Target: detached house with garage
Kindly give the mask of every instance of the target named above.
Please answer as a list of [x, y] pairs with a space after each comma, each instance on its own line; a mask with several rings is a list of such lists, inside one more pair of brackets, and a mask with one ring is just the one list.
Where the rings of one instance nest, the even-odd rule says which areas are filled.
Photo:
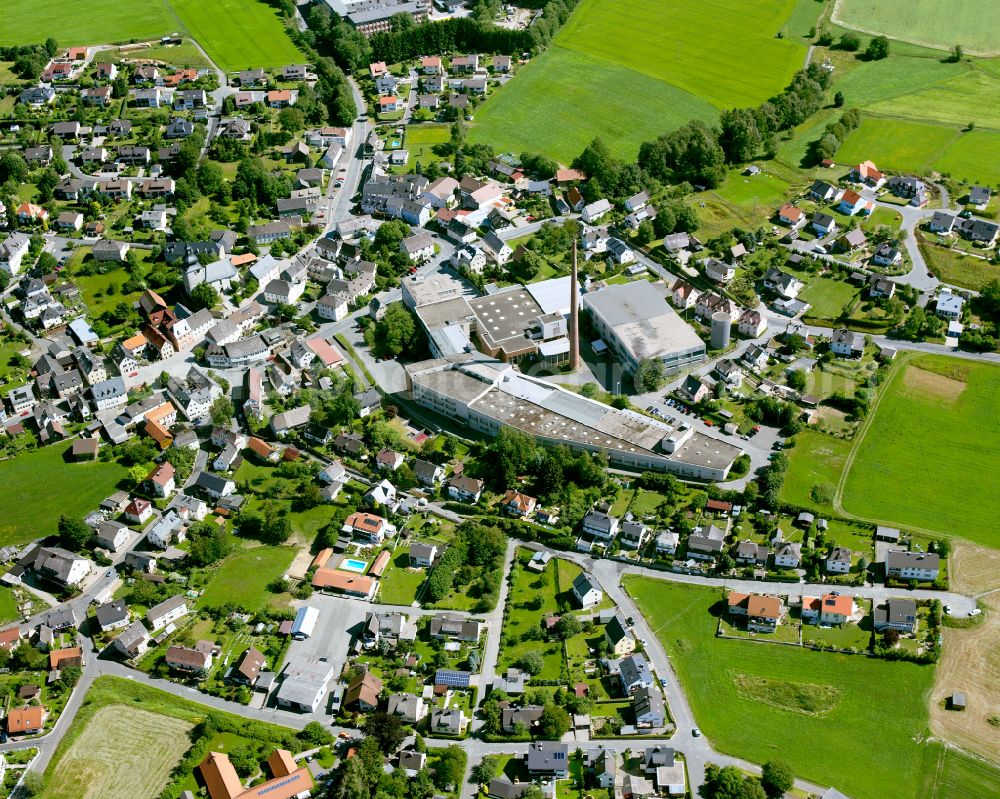
[[874, 627], [876, 631], [881, 632], [888, 629], [892, 629], [904, 633], [914, 633], [917, 621], [917, 611], [916, 602], [911, 599], [891, 598], [876, 606], [874, 610]]

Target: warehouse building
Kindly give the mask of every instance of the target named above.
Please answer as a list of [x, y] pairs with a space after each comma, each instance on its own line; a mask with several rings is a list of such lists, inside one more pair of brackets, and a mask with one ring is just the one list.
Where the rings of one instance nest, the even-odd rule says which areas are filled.
[[706, 359], [706, 344], [670, 306], [665, 298], [667, 289], [664, 284], [636, 281], [613, 286], [583, 295], [584, 308], [590, 311], [591, 319], [595, 329], [627, 371], [634, 374], [641, 362], [650, 359], [661, 359], [670, 374]]
[[615, 409], [541, 380], [524, 375], [508, 364], [478, 353], [465, 353], [407, 365], [408, 387], [415, 402], [479, 432], [494, 436], [504, 427], [519, 429], [545, 444], [567, 446], [573, 450], [606, 453], [616, 467], [637, 471], [648, 470], [671, 472], [683, 477], [718, 481], [726, 478], [733, 462], [743, 451], [738, 447], [690, 429], [684, 431], [630, 410]]

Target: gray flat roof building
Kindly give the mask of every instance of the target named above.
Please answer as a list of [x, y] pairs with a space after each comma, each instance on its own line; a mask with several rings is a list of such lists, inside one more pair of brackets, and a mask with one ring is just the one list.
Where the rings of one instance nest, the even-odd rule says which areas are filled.
[[595, 328], [627, 370], [633, 373], [644, 360], [661, 359], [670, 372], [676, 371], [705, 359], [706, 345], [694, 331], [670, 306], [665, 299], [666, 287], [644, 281], [635, 281], [630, 283], [615, 285], [584, 295], [583, 306], [590, 311]]

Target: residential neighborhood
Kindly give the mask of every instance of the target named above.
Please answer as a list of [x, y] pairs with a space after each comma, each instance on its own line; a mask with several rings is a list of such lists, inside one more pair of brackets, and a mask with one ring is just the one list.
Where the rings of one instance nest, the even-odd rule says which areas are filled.
[[[783, 9], [716, 7], [546, 3], [530, 6], [401, 0], [235, 1], [230, 5], [78, 12], [42, 3], [36, 10], [15, 2], [0, 29], [0, 763], [0, 796], [420, 799], [642, 799], [677, 797], [978, 799], [1000, 780], [993, 646], [997, 614], [995, 412], [1000, 322], [996, 168], [979, 151], [997, 128], [979, 91], [993, 80], [995, 13], [945, 6], [935, 23], [824, 0]], [[923, 128], [921, 158], [904, 151], [910, 126]]]

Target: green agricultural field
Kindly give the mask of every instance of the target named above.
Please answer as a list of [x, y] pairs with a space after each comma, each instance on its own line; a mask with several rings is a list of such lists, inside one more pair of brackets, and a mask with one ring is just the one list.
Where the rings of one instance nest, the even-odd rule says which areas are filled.
[[733, 0], [718, 0], [710, 6], [690, 0], [678, 0], [670, 5], [670, 25], [663, 25], [663, 5], [655, 0], [635, 0], [625, 14], [614, 0], [583, 0], [544, 54], [525, 67], [518, 76], [477, 110], [472, 139], [492, 143], [498, 150], [539, 151], [569, 163], [594, 136], [602, 135], [618, 157], [633, 158], [640, 143], [693, 118], [712, 119], [723, 108], [754, 105], [779, 92], [803, 63], [804, 45], [774, 36], [795, 10], [796, 0], [770, 0], [750, 5]]
[[810, 32], [816, 28], [820, 16], [827, 6], [823, 3], [812, 0], [797, 0], [791, 14], [782, 29], [782, 33], [785, 37], [794, 38], [811, 39]]
[[851, 61], [844, 65], [844, 74], [836, 75], [835, 88], [844, 93], [847, 106], [863, 108], [874, 103], [907, 95], [933, 87], [945, 82], [968, 74], [984, 62], [943, 63], [939, 52], [926, 51], [926, 57], [891, 52], [889, 58], [878, 61]]
[[123, 705], [112, 705], [100, 709], [86, 725], [86, 735], [79, 736], [61, 758], [61, 767], [54, 775], [44, 794], [45, 799], [152, 799], [157, 796], [172, 770], [190, 746], [189, 733], [193, 725], [187, 721]]
[[[976, 130], [965, 133], [950, 146], [935, 163], [935, 168], [943, 173], [949, 174], [956, 179], [968, 182], [979, 182], [996, 185], [1000, 182], [1000, 158], [994, 157], [1000, 150], [1000, 133], [986, 130]], [[996, 90], [1000, 93], [1000, 83]]]
[[[261, 546], [239, 551], [227, 557], [206, 585], [200, 603], [206, 607], [220, 607], [228, 603], [233, 603], [251, 611], [256, 611], [272, 600], [277, 600], [283, 595], [270, 593], [267, 585], [283, 575], [291, 564], [296, 552], [295, 547], [281, 546]], [[272, 601], [276, 606], [278, 601]]]
[[835, 511], [829, 502], [816, 502], [811, 495], [813, 488], [818, 485], [826, 485], [835, 490], [853, 442], [806, 429], [795, 436], [795, 446], [787, 451], [789, 462], [781, 492], [781, 500], [797, 507], [802, 507], [832, 515]]
[[904, 120], [868, 117], [864, 119], [860, 127], [850, 134], [837, 154], [837, 160], [842, 163], [858, 163], [864, 160], [871, 160], [887, 169], [925, 174], [945, 150], [962, 135], [958, 128]]
[[[10, 460], [0, 462], [0, 484], [5, 488], [0, 494], [0, 545], [20, 544], [54, 533], [60, 514], [82, 518], [97, 507], [102, 500], [117, 489], [117, 484], [127, 475], [127, 470], [115, 463], [72, 463], [64, 460], [64, 455], [70, 448], [70, 443], [63, 442], [21, 454]], [[58, 491], [58, 502], [52, 501], [52, 491]]]
[[[864, 658], [715, 638], [716, 616], [721, 597], [717, 589], [683, 585], [659, 580], [627, 576], [625, 585], [665, 647], [690, 702], [698, 724], [715, 749], [759, 763], [775, 757], [776, 751], [804, 778], [823, 785], [833, 785], [856, 799], [924, 799], [935, 794], [925, 788], [942, 778], [935, 774], [939, 751], [922, 744], [928, 721], [927, 697], [933, 682], [933, 668]], [[879, 765], [887, 760], [895, 764], [892, 783], [888, 785]], [[961, 785], [967, 779], [976, 785], [980, 779], [956, 769], [952, 778]], [[886, 702], [893, 706], [893, 714], [883, 713]]]
[[990, 546], [1000, 546], [1000, 541], [994, 521], [1000, 511], [1000, 496], [993, 481], [982, 476], [995, 474], [1000, 457], [1000, 419], [995, 412], [1000, 402], [1000, 367], [941, 356], [920, 356], [903, 361], [895, 368], [870, 419], [859, 435], [843, 486], [842, 505], [847, 512], [872, 521], [886, 521], [927, 531], [959, 536]]
[[925, 759], [924, 788], [922, 795], [934, 799], [994, 799], [997, 793], [997, 786], [1000, 782], [1000, 774], [995, 767], [982, 760], [971, 757], [952, 747], [934, 743], [927, 746], [928, 751]]
[[201, 0], [172, 0], [172, 7], [189, 32], [221, 69], [228, 72], [252, 67], [270, 68], [303, 61], [303, 56], [288, 37], [282, 21], [273, 7], [260, 0], [215, 0], [209, 4]]
[[0, 26], [0, 45], [13, 45], [43, 43], [48, 36], [54, 36], [60, 45], [66, 47], [158, 38], [178, 29], [177, 19], [169, 13], [168, 3], [163, 0], [43, 0], [6, 0], [3, 4], [3, 22]]
[[871, 104], [865, 110], [878, 114], [931, 121], [960, 126], [973, 122], [978, 126], [995, 130], [1000, 129], [1000, 107], [993, 103], [1000, 85], [994, 75], [978, 70], [948, 80], [915, 92]]
[[[711, 104], [685, 91], [624, 67], [595, 60], [575, 51], [552, 45], [545, 52], [519, 71], [516, 78], [497, 91], [475, 114], [475, 123], [470, 132], [471, 141], [490, 143], [498, 152], [541, 152], [568, 165], [594, 137], [601, 136], [615, 156], [624, 159], [636, 158], [640, 144], [690, 119], [713, 120], [719, 112]], [[636, 114], [635, 97], [644, 97], [644, 113]], [[628, 92], [620, 91], [623, 84], [630, 87]]]
[[992, 0], [964, 0], [943, 4], [938, 0], [839, 0], [833, 20], [845, 26], [868, 32], [880, 33], [892, 38], [925, 46], [948, 50], [957, 43], [962, 45], [967, 52], [988, 55], [1000, 54], [1000, 7]]

